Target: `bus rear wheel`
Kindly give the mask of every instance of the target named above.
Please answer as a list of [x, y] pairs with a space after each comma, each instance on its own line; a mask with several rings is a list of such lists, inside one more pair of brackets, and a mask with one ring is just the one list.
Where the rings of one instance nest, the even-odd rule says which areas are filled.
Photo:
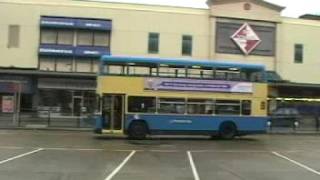
[[219, 135], [222, 139], [229, 140], [233, 139], [237, 134], [237, 129], [236, 125], [232, 122], [224, 122], [226, 123], [222, 123], [219, 129]]
[[130, 126], [129, 125], [128, 133], [129, 139], [141, 140], [146, 138], [146, 136], [148, 132], [148, 128], [145, 122], [141, 121], [136, 121], [138, 122], [132, 122]]

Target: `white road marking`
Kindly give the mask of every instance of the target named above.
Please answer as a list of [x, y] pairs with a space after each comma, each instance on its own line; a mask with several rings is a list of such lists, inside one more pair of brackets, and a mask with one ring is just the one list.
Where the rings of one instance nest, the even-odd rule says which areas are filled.
[[289, 161], [292, 163], [297, 165], [315, 174], [320, 175], [320, 172], [313, 169], [303, 164], [289, 158], [281, 154], [276, 152], [272, 152], [272, 154], [274, 154], [276, 156]]
[[[192, 150], [189, 152], [196, 153], [269, 153], [274, 151], [260, 150], [253, 151], [251, 150]], [[289, 151], [277, 151], [280, 152], [293, 153], [300, 152], [304, 152], [300, 150], [291, 150]]]
[[104, 179], [107, 180], [111, 180], [121, 169], [130, 159], [136, 152], [135, 150], [131, 152], [122, 162], [117, 168], [113, 170], [111, 174], [110, 174]]
[[44, 148], [42, 149], [49, 150], [64, 151], [104, 151], [104, 149], [93, 149], [87, 148], [89, 149], [83, 148]]
[[174, 150], [149, 150], [149, 152], [153, 152], [166, 153], [175, 153], [180, 152], [182, 151]]
[[5, 160], [0, 161], [0, 164], [4, 164], [5, 163], [16, 159], [21, 158], [25, 156], [27, 156], [38, 152], [43, 150], [44, 149], [40, 148], [39, 149], [32, 151], [22, 154], [9, 158]]
[[195, 180], [200, 180], [196, 167], [193, 160], [192, 155], [190, 151], [187, 151], [188, 156], [189, 160], [192, 170], [194, 177]]

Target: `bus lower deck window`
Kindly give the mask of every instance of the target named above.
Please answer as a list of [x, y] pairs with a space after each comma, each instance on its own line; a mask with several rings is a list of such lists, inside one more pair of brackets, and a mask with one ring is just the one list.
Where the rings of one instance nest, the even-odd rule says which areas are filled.
[[134, 96], [130, 96], [128, 99], [128, 111], [130, 112], [134, 112], [151, 113], [155, 113], [156, 111], [156, 98], [154, 97], [146, 97]]
[[213, 104], [214, 106], [213, 100], [207, 99], [188, 99], [187, 106], [188, 114], [213, 114]]
[[160, 98], [158, 102], [159, 102], [158, 108], [159, 106], [158, 112], [161, 113], [178, 114], [184, 114], [185, 112], [185, 101], [184, 99], [170, 98]]

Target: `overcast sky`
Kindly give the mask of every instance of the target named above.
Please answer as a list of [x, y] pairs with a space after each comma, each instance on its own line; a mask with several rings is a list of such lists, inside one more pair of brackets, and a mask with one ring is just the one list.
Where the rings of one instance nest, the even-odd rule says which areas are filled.
[[[286, 8], [283, 12], [283, 16], [293, 17], [297, 17], [303, 14], [309, 13], [314, 14], [320, 14], [320, 0], [265, 0], [267, 1], [281, 6], [285, 6]], [[123, 2], [140, 3], [151, 4], [170, 5], [192, 7], [205, 8], [208, 6], [205, 4], [206, 0], [94, 0], [97, 1], [102, 1]]]

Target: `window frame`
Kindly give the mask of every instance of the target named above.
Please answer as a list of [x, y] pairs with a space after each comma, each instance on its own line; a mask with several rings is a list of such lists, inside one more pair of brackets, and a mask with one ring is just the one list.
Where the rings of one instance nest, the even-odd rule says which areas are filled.
[[8, 27], [8, 35], [7, 48], [19, 48], [20, 46], [21, 26], [17, 24], [9, 24]]
[[300, 44], [294, 44], [294, 63], [297, 64], [301, 64], [303, 63], [304, 55], [304, 46], [301, 42]]
[[193, 52], [193, 36], [191, 35], [182, 35], [182, 43], [181, 52], [182, 56], [192, 56]]
[[[159, 54], [160, 37], [160, 34], [155, 32], [150, 32], [148, 35], [148, 53], [151, 54]], [[154, 43], [156, 44], [151, 44]], [[155, 37], [152, 37], [153, 36]]]

